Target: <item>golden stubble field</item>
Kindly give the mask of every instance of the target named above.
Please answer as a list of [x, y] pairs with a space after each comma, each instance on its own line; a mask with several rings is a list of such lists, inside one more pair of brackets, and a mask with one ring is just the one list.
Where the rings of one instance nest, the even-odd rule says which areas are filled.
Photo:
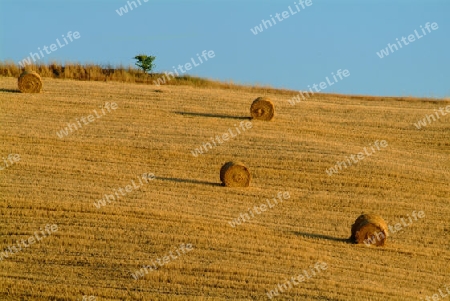
[[[412, 124], [450, 103], [402, 99], [351, 97], [319, 95], [292, 106], [286, 101], [295, 93], [269, 91], [263, 95], [243, 89], [230, 90], [179, 86], [155, 86], [109, 82], [90, 82], [44, 79], [44, 92], [39, 94], [14, 93], [18, 82], [15, 78], [0, 78], [0, 157], [18, 153], [20, 160], [0, 171], [0, 253], [49, 225], [57, 224], [57, 231], [0, 261], [0, 300], [83, 300], [128, 300], [270, 300], [266, 293], [320, 262], [328, 264], [326, 269], [275, 296], [272, 300], [421, 300], [450, 286], [450, 187], [450, 114], [419, 130]], [[351, 225], [361, 213], [379, 213], [389, 225], [394, 225], [414, 212], [424, 211], [425, 216], [389, 237], [385, 248], [348, 244]], [[276, 116], [272, 122], [252, 121], [252, 128], [197, 157], [192, 156], [192, 150], [248, 120], [250, 103], [258, 96], [269, 96], [276, 105]], [[219, 171], [224, 163], [232, 160], [243, 161], [254, 177], [249, 188], [228, 188], [220, 186]], [[325, 170], [353, 155], [377, 141], [386, 140], [389, 146], [330, 177]], [[108, 103], [117, 103], [117, 108], [63, 138], [57, 137], [57, 131]], [[234, 228], [229, 223], [252, 208], [276, 197], [278, 192], [289, 192], [290, 198]], [[93, 203], [137, 180], [143, 173], [154, 174], [155, 178], [98, 209]], [[163, 261], [164, 265], [135, 280], [132, 273], [180, 248], [181, 244], [192, 244], [191, 250]]]

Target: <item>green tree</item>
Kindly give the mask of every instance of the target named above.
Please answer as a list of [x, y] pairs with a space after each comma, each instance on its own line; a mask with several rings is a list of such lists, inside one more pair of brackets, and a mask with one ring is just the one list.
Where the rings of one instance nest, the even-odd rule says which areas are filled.
[[137, 66], [142, 69], [144, 73], [147, 73], [151, 71], [155, 66], [153, 63], [153, 61], [157, 58], [154, 56], [148, 56], [144, 54], [140, 54], [134, 57], [134, 59], [138, 61], [134, 64]]

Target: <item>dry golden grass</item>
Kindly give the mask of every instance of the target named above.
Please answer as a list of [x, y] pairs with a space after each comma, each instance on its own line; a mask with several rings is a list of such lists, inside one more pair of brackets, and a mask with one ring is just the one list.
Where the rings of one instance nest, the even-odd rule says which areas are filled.
[[[295, 92], [270, 90], [263, 94], [248, 89], [195, 88], [188, 86], [155, 86], [113, 82], [83, 82], [43, 78], [44, 90], [39, 94], [16, 94], [17, 78], [0, 78], [0, 157], [20, 153], [21, 161], [0, 172], [0, 252], [20, 239], [26, 239], [45, 224], [58, 224], [58, 232], [0, 262], [0, 300], [81, 300], [83, 295], [97, 296], [97, 300], [269, 300], [265, 293], [321, 260], [329, 265], [326, 271], [278, 296], [273, 300], [415, 300], [435, 293], [450, 280], [449, 206], [450, 134], [450, 114], [419, 131], [412, 125], [441, 104], [411, 99], [319, 95], [293, 106], [286, 101]], [[390, 235], [385, 248], [348, 244], [352, 222], [362, 213], [379, 213], [389, 225], [420, 209], [426, 216], [398, 233]], [[251, 102], [258, 96], [267, 96], [274, 102], [277, 112], [273, 122], [254, 122], [251, 129], [197, 157], [190, 151], [240, 123], [248, 115]], [[220, 187], [219, 170], [229, 160], [243, 161], [252, 173], [250, 188]], [[387, 140], [388, 147], [331, 177], [324, 170], [376, 140]], [[118, 109], [61, 139], [56, 134], [66, 123], [90, 114], [106, 102], [117, 102]], [[124, 187], [142, 173], [155, 173], [156, 179], [99, 210], [92, 204], [119, 187]], [[138, 280], [132, 279], [132, 273], [182, 244], [192, 243], [194, 249]], [[255, 206], [275, 197], [279, 191], [289, 191], [290, 198], [233, 229], [228, 222]]]
[[[241, 89], [264, 92], [269, 89], [273, 88], [260, 86], [252, 87], [237, 85], [231, 82], [222, 82], [186, 75], [168, 79], [164, 73], [158, 73], [144, 74], [141, 70], [134, 66], [130, 66], [126, 67], [121, 65], [117, 66], [110, 65], [88, 64], [83, 64], [76, 62], [65, 62], [64, 64], [57, 62], [52, 62], [48, 64], [40, 63], [27, 65], [25, 69], [31, 71], [37, 72], [41, 77], [45, 77], [59, 79], [71, 79], [85, 81], [114, 81], [121, 82], [147, 84], [154, 85], [155, 82], [163, 84], [157, 80], [165, 78], [165, 85], [184, 85], [196, 87], [206, 87], [228, 89]], [[12, 61], [0, 61], [0, 76], [11, 77], [19, 77], [23, 70], [19, 65]], [[278, 93], [282, 92], [279, 89]]]

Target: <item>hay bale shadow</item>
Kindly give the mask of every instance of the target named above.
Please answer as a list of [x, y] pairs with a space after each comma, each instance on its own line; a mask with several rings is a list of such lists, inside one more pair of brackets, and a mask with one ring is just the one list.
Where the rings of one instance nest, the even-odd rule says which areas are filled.
[[187, 112], [174, 111], [173, 113], [181, 115], [195, 116], [200, 117], [220, 118], [227, 119], [233, 119], [246, 120], [250, 120], [253, 118], [249, 117], [234, 116], [228, 115], [213, 114], [205, 113]]
[[155, 177], [155, 179], [159, 180], [175, 182], [182, 183], [198, 184], [202, 185], [217, 186], [222, 186], [221, 183], [218, 183], [203, 181], [189, 179], [171, 178], [159, 177]]
[[334, 237], [327, 235], [316, 234], [303, 232], [299, 232], [295, 231], [294, 234], [298, 236], [302, 236], [310, 238], [315, 238], [329, 240], [333, 241], [344, 242], [349, 244], [353, 244], [354, 242], [349, 238], [342, 238]]
[[21, 93], [21, 91], [17, 89], [8, 89], [0, 88], [0, 92], [15, 93]]

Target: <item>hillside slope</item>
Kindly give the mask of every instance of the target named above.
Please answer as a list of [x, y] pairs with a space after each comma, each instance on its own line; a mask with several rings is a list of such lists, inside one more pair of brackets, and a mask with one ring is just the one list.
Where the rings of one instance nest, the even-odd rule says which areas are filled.
[[[228, 90], [171, 86], [156, 87], [147, 85], [44, 79], [44, 92], [36, 95], [16, 93], [16, 78], [0, 78], [0, 158], [17, 153], [21, 159], [0, 171], [0, 253], [48, 225], [57, 224], [57, 231], [0, 261], [0, 300], [82, 300], [83, 296], [94, 296], [99, 300], [270, 300], [266, 293], [307, 270], [307, 275], [317, 262], [325, 263], [327, 267], [305, 281], [284, 289], [274, 300], [419, 300], [450, 287], [450, 186], [450, 114], [418, 130], [413, 124], [450, 103], [381, 98], [364, 98], [317, 95], [292, 106], [286, 93], [268, 92], [276, 107], [276, 118], [270, 122], [251, 121], [252, 127], [238, 134], [236, 128], [248, 121], [250, 103], [260, 95], [243, 90]], [[390, 236], [385, 248], [349, 244], [351, 223], [362, 213], [378, 213], [391, 225], [407, 220], [415, 212], [424, 211], [424, 216]], [[253, 179], [250, 188], [227, 188], [220, 186], [219, 170], [224, 163], [232, 160], [243, 161], [251, 171]], [[388, 144], [361, 161], [330, 175], [325, 170], [383, 139]], [[288, 192], [290, 197], [239, 225], [231, 226], [231, 222], [254, 207], [273, 200], [279, 192]], [[194, 157], [192, 151], [217, 136], [231, 131], [236, 135]], [[144, 265], [151, 265], [158, 257], [165, 263], [136, 281], [132, 275]], [[93, 204], [116, 191], [121, 198], [98, 208]], [[83, 126], [65, 136], [60, 131], [69, 123], [77, 123], [77, 118]], [[84, 125], [82, 119], [95, 111], [101, 116]], [[180, 244], [192, 244], [192, 249], [183, 253]], [[105, 108], [105, 103], [117, 103], [117, 109]], [[155, 175], [153, 179], [141, 180], [144, 173]], [[138, 188], [125, 190], [133, 182]]]

